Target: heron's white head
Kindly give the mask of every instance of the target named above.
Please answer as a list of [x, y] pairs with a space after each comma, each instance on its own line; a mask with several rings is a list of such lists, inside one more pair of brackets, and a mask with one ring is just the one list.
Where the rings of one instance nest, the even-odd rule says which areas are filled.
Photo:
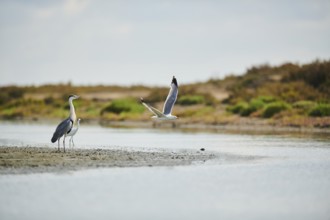
[[75, 95], [70, 95], [69, 98], [69, 100], [74, 100], [79, 98], [79, 96]]

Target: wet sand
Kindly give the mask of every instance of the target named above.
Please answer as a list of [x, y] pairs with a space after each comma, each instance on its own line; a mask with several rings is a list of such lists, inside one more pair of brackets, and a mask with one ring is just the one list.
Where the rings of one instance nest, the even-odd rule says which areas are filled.
[[216, 159], [218, 157], [215, 153], [196, 150], [198, 151], [190, 151], [184, 150], [176, 152], [168, 151], [160, 151], [160, 150], [151, 152], [139, 151], [133, 151], [122, 149], [68, 149], [66, 153], [57, 151], [57, 149], [48, 147], [10, 147], [2, 146], [0, 149], [0, 174], [19, 174], [32, 173], [55, 172], [64, 172], [91, 168], [106, 167], [116, 167], [167, 166], [174, 166], [189, 165], [195, 163], [202, 163], [212, 159]]

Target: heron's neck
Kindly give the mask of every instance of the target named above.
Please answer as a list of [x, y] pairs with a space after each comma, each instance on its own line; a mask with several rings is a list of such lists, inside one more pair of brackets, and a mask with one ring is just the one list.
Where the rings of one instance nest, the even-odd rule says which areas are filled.
[[73, 120], [74, 123], [76, 120], [75, 107], [74, 109], [73, 100], [71, 99], [69, 99], [70, 113], [70, 119]]

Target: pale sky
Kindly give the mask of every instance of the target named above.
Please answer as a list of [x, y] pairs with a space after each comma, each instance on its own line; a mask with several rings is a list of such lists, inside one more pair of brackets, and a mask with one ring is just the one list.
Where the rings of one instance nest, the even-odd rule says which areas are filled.
[[236, 0], [231, 1], [219, 0], [172, 0], [168, 1], [154, 0], [120, 0], [116, 1], [96, 0], [0, 0], [0, 85], [16, 84], [21, 85], [38, 85], [48, 83], [65, 83], [69, 81], [76, 85], [110, 84], [129, 85], [143, 84], [150, 85], [169, 85], [173, 74], [177, 77], [179, 84], [207, 80], [212, 77], [221, 78], [229, 74], [241, 74], [254, 65], [267, 64], [276, 65], [286, 62], [303, 63], [330, 58], [330, 0]]

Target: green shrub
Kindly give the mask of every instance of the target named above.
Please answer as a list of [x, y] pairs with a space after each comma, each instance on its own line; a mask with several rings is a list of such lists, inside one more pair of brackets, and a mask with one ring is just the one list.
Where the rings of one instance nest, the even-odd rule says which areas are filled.
[[293, 104], [293, 107], [299, 109], [305, 110], [309, 110], [316, 106], [316, 103], [312, 101], [304, 100], [300, 101], [298, 101]]
[[239, 114], [242, 116], [247, 117], [248, 116], [255, 111], [257, 111], [255, 109], [248, 105], [247, 107], [241, 109], [241, 110]]
[[253, 99], [248, 103], [244, 102], [240, 102], [233, 106], [228, 107], [226, 110], [235, 114], [239, 114], [242, 116], [248, 116], [252, 113], [258, 110], [263, 108], [266, 105], [263, 100], [263, 97], [259, 97], [255, 99]]
[[249, 103], [247, 107], [242, 109], [240, 113], [241, 116], [248, 116], [254, 112], [258, 110], [263, 108], [265, 105], [264, 101], [262, 99], [256, 98], [258, 99], [252, 99]]
[[144, 111], [144, 107], [134, 99], [129, 99], [129, 98], [127, 99], [118, 99], [111, 102], [111, 104], [102, 109], [101, 114], [108, 112], [118, 114], [125, 112], [128, 113], [141, 113]]
[[201, 104], [205, 102], [204, 96], [198, 95], [184, 95], [186, 96], [181, 96], [178, 100], [178, 104], [183, 105], [192, 105]]
[[257, 109], [249, 104], [247, 106], [242, 108], [239, 113], [240, 115], [245, 117], [248, 116], [257, 110]]
[[309, 113], [310, 116], [319, 117], [330, 116], [330, 104], [319, 104], [313, 108]]
[[231, 106], [227, 107], [227, 111], [231, 112], [235, 114], [239, 114], [243, 111], [248, 108], [248, 103], [244, 102], [239, 102], [233, 106]]
[[256, 100], [258, 100], [265, 104], [266, 103], [271, 103], [277, 101], [277, 98], [276, 98], [272, 96], [260, 96], [256, 98], [258, 99]]
[[269, 104], [266, 105], [263, 111], [262, 116], [265, 118], [270, 118], [274, 116], [276, 114], [284, 110], [286, 110], [290, 108], [290, 105], [286, 104], [288, 103], [277, 101], [279, 102], [273, 102]]

